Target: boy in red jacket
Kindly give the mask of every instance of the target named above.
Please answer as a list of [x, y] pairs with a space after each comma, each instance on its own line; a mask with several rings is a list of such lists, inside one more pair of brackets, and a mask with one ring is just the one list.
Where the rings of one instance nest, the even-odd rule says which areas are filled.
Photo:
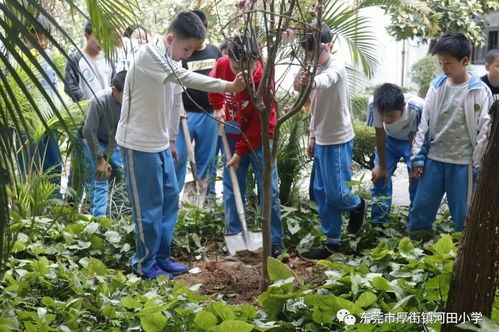
[[[235, 167], [243, 201], [245, 205], [246, 179], [250, 163], [254, 171], [260, 198], [263, 197], [263, 153], [261, 133], [261, 123], [258, 111], [250, 99], [248, 88], [242, 91], [234, 95], [226, 93], [208, 93], [210, 103], [216, 111], [217, 118], [233, 126], [224, 126], [226, 131], [233, 156], [231, 160], [226, 162], [223, 178], [224, 190], [224, 203], [226, 230], [228, 234], [237, 233], [242, 231], [236, 208], [234, 195], [229, 174], [228, 167]], [[234, 78], [236, 74], [243, 70], [247, 70], [252, 78], [251, 85], [256, 89], [261, 80], [263, 73], [262, 63], [258, 60], [258, 45], [254, 39], [238, 36], [228, 41], [228, 56], [219, 58], [209, 76], [216, 78], [227, 79]], [[282, 228], [280, 212], [280, 205], [277, 168], [275, 164], [272, 171], [272, 205], [271, 220], [272, 242], [272, 256], [277, 257], [283, 252], [282, 245]], [[274, 103], [271, 109], [269, 128], [269, 133], [271, 140], [276, 124], [276, 112]], [[263, 200], [260, 200], [260, 208], [262, 209]]]

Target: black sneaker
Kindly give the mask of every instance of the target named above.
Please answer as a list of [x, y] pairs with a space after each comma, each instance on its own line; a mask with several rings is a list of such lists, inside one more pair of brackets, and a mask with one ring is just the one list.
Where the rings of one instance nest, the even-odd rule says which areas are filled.
[[315, 249], [299, 254], [300, 257], [307, 260], [310, 259], [318, 260], [327, 258], [331, 255], [339, 251], [340, 248], [339, 245], [325, 244], [322, 247]]
[[350, 216], [348, 224], [348, 231], [350, 234], [354, 234], [359, 232], [362, 228], [364, 223], [365, 211], [366, 206], [365, 201], [361, 196], [360, 199], [361, 201], [358, 207], [354, 210], [350, 212]]

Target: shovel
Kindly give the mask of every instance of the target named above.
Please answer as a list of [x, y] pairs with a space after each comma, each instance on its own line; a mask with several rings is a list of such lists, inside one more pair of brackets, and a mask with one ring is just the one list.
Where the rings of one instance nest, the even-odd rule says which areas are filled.
[[186, 182], [184, 186], [183, 193], [183, 201], [187, 202], [188, 204], [193, 205], [199, 208], [202, 208], [204, 203], [207, 191], [208, 183], [208, 179], [198, 179], [197, 173], [197, 169], [194, 154], [194, 152], [188, 128], [187, 122], [185, 118], [181, 118], [181, 122], [188, 154], [191, 170], [193, 177], [193, 181]]
[[[263, 241], [262, 240], [262, 232], [256, 232], [248, 231], [247, 228], [243, 203], [239, 185], [235, 169], [231, 167], [229, 170], [238, 216], [242, 227], [242, 232], [234, 234], [229, 234], [224, 236], [225, 238], [226, 245], [230, 255], [235, 256], [238, 251], [248, 250], [249, 251], [254, 251], [262, 248]], [[232, 159], [232, 155], [228, 141], [228, 140], [222, 125], [220, 125], [220, 130], [223, 141], [226, 160], [228, 161]]]

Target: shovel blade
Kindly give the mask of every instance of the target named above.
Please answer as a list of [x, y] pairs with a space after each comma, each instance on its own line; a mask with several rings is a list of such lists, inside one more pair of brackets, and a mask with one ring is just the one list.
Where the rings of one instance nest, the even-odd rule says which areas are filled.
[[199, 208], [203, 207], [205, 200], [207, 191], [208, 183], [206, 179], [202, 179], [202, 180], [186, 182], [184, 186], [182, 200], [191, 205], [193, 205]]
[[226, 245], [230, 255], [235, 256], [238, 251], [248, 250], [249, 251], [255, 251], [263, 247], [262, 232], [256, 232], [248, 231], [248, 240], [246, 244], [242, 232], [234, 234], [225, 235], [225, 239]]

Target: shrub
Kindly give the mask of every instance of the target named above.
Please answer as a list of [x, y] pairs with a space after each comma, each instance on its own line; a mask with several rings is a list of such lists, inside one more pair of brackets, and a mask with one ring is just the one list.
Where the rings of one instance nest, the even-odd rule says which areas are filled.
[[410, 76], [412, 80], [418, 85], [418, 95], [423, 98], [425, 97], [431, 82], [433, 78], [438, 75], [439, 71], [439, 67], [437, 63], [436, 57], [432, 55], [426, 55], [426, 56], [417, 61], [411, 68]]
[[368, 126], [362, 121], [354, 121], [353, 124], [354, 125], [355, 139], [353, 150], [353, 161], [363, 168], [370, 169], [374, 168], [374, 160], [375, 156], [374, 152], [375, 146], [375, 133], [374, 128]]
[[351, 106], [354, 120], [362, 121], [366, 121], [366, 117], [369, 98], [372, 96], [369, 94], [359, 93], [351, 96]]

